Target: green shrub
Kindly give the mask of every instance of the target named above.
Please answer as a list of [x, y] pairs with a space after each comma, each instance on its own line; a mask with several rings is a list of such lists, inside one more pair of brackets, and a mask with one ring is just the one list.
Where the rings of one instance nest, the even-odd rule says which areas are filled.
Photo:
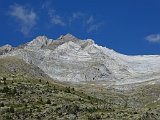
[[88, 120], [101, 120], [102, 119], [101, 115], [97, 114], [95, 115], [90, 115], [88, 116]]
[[46, 104], [51, 104], [50, 98], [49, 100], [48, 98]]
[[10, 88], [7, 86], [5, 86], [2, 90], [3, 93], [9, 93], [10, 92]]
[[71, 93], [70, 87], [66, 87], [65, 90], [66, 91], [64, 92]]
[[17, 90], [15, 86], [14, 89], [13, 88], [12, 93], [13, 95], [17, 93]]
[[4, 107], [4, 103], [2, 103], [4, 102], [0, 103], [0, 107]]
[[13, 106], [12, 105], [9, 109], [10, 113], [14, 113], [15, 111]]

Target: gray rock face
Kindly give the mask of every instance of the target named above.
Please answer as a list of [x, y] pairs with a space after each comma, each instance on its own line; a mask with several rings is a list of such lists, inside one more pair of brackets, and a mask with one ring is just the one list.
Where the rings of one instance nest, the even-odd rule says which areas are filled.
[[60, 37], [56, 40], [49, 39], [44, 36], [40, 36], [28, 43], [23, 46], [16, 49], [0, 57], [10, 56], [14, 56], [22, 59], [28, 63], [33, 64], [37, 66], [43, 70], [46, 74], [55, 79], [62, 81], [70, 81], [74, 82], [89, 81], [109, 81], [116, 85], [136, 83], [148, 81], [156, 80], [160, 78], [159, 71], [160, 73], [160, 56], [128, 56], [120, 54], [114, 51], [107, 48], [96, 45], [93, 40], [89, 39], [85, 40], [81, 40], [75, 37], [70, 34]]

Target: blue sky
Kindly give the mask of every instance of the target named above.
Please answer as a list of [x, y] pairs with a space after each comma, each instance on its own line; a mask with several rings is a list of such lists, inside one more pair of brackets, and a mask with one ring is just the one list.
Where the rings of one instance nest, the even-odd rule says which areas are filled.
[[84, 39], [89, 38], [94, 39], [97, 44], [113, 49], [118, 52], [125, 54], [131, 55], [154, 54], [160, 54], [160, 0], [76, 0], [78, 1], [72, 0], [0, 0], [0, 46], [6, 44], [10, 44], [14, 46], [25, 43], [30, 41], [37, 36], [41, 35], [45, 35], [50, 38], [57, 39], [60, 35], [70, 33], [79, 38]]

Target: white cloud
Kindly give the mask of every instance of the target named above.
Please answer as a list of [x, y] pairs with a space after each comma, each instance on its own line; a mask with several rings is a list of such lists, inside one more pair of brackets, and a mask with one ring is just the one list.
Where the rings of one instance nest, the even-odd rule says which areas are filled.
[[20, 30], [24, 35], [28, 35], [33, 27], [36, 25], [37, 16], [35, 12], [33, 10], [25, 8], [24, 6], [18, 5], [17, 4], [15, 5], [10, 6], [9, 15], [10, 15], [16, 18], [17, 21], [20, 26]]
[[160, 33], [156, 34], [154, 34], [148, 35], [145, 39], [150, 42], [157, 42], [155, 43], [160, 42]]
[[65, 24], [62, 19], [59, 15], [54, 15], [53, 17], [52, 15], [51, 22], [52, 23], [56, 25], [65, 26]]

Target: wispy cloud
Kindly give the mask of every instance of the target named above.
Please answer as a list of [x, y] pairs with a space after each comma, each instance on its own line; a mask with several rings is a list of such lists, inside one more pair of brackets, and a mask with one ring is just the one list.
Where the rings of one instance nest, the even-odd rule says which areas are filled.
[[103, 23], [102, 22], [97, 20], [93, 15], [90, 15], [86, 13], [79, 11], [68, 14], [68, 16], [64, 16], [58, 12], [57, 11], [53, 6], [53, 2], [50, 0], [46, 0], [42, 5], [42, 9], [47, 11], [49, 18], [51, 24], [52, 22], [52, 24], [57, 26], [73, 28], [78, 25], [87, 31], [84, 32], [90, 33], [98, 31], [102, 26]]
[[91, 15], [86, 14], [81, 12], [75, 12], [77, 13], [73, 13], [70, 19], [70, 23], [69, 21], [70, 27], [74, 21], [77, 21], [78, 24], [82, 24], [82, 27], [83, 25], [86, 29], [86, 32], [89, 33], [94, 32], [98, 30], [100, 30], [98, 29], [102, 26], [102, 22], [97, 22], [95, 18]]
[[160, 41], [160, 33], [156, 34], [153, 34], [149, 35], [146, 37], [145, 38], [147, 41], [152, 42], [159, 43]]
[[46, 10], [48, 14], [50, 23], [54, 25], [63, 26], [67, 25], [66, 24], [63, 19], [63, 17], [59, 15], [55, 9], [54, 9], [52, 4], [53, 4], [51, 0], [47, 0], [49, 1], [45, 1], [42, 5], [42, 9]]
[[73, 15], [71, 17], [73, 20], [83, 18], [85, 17], [85, 14], [81, 12], [76, 12], [71, 14]]
[[36, 24], [37, 17], [36, 13], [32, 10], [21, 5], [16, 4], [11, 6], [10, 5], [9, 15], [10, 15], [16, 19], [20, 27], [20, 31], [25, 35], [28, 35], [32, 29]]
[[62, 19], [59, 15], [53, 15], [51, 19], [51, 23], [55, 24], [56, 25], [65, 26], [65, 24]]
[[42, 10], [43, 9], [51, 8], [52, 4], [52, 1], [50, 0], [45, 0], [47, 1], [43, 2], [42, 6]]
[[66, 24], [63, 19], [63, 17], [62, 17], [58, 14], [57, 14], [55, 9], [51, 8], [53, 9], [49, 8], [48, 11], [49, 18], [51, 23], [55, 25], [63, 26], [67, 25]]
[[87, 24], [91, 24], [95, 21], [94, 20], [93, 16], [90, 16], [86, 22]]
[[99, 31], [99, 29], [102, 25], [102, 23], [97, 23], [93, 24], [92, 23], [89, 27], [88, 25], [87, 32], [87, 33], [96, 32], [98, 29]]
[[86, 20], [87, 32], [88, 33], [89, 33], [93, 32], [98, 31], [100, 27], [101, 27], [103, 23], [101, 22], [97, 22], [93, 16], [91, 16]]

